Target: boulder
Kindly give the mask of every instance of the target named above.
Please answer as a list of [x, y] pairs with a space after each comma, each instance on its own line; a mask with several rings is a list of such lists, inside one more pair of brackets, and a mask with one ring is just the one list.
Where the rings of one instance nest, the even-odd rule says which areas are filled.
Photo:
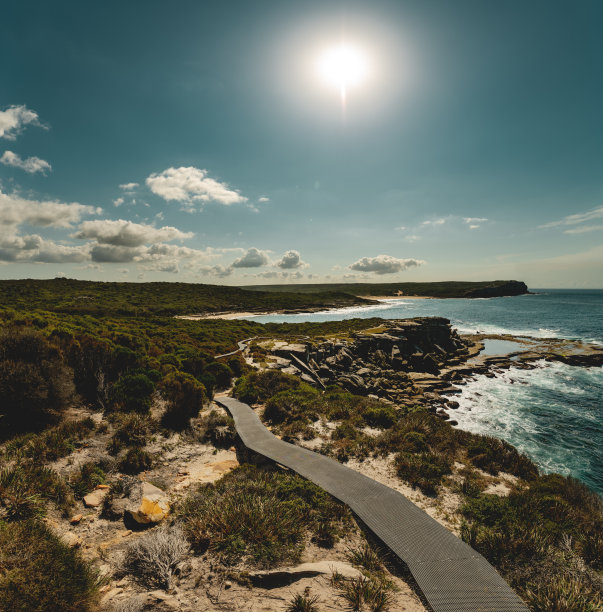
[[138, 524], [145, 525], [161, 522], [169, 513], [170, 509], [169, 501], [165, 493], [157, 487], [145, 481], [142, 485], [142, 496], [139, 507], [128, 507], [127, 512]]

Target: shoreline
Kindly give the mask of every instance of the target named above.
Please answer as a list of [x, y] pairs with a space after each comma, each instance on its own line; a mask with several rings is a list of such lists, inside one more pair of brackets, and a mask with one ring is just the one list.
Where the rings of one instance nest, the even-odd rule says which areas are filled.
[[[218, 319], [227, 320], [233, 320], [251, 317], [275, 315], [306, 314], [335, 311], [348, 308], [355, 309], [367, 309], [374, 308], [375, 304], [360, 304], [356, 306], [347, 306], [319, 307], [296, 310], [288, 309], [280, 309], [272, 311], [262, 311], [258, 312], [248, 311], [228, 311], [213, 313], [204, 313], [184, 315], [175, 315], [175, 318], [187, 320], [214, 320]], [[438, 299], [430, 296], [356, 296], [363, 299], [381, 302], [412, 299], [413, 300]]]

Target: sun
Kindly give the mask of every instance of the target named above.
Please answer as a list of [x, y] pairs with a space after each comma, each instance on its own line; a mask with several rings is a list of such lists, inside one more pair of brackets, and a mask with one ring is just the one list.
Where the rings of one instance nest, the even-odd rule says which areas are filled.
[[359, 48], [343, 43], [338, 45], [325, 50], [319, 57], [317, 63], [317, 70], [323, 81], [327, 84], [339, 90], [343, 101], [345, 101], [348, 89], [361, 85], [367, 78], [369, 71], [369, 63], [366, 54]]

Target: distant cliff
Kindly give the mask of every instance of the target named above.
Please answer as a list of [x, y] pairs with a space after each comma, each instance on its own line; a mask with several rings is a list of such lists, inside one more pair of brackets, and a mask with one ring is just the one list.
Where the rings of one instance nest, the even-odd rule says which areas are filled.
[[520, 295], [529, 293], [527, 285], [524, 282], [511, 280], [513, 281], [496, 281], [490, 285], [474, 288], [467, 291], [462, 297], [473, 298], [484, 298], [510, 296]]
[[256, 291], [271, 292], [288, 292], [303, 293], [336, 292], [345, 293], [357, 296], [413, 296], [443, 298], [472, 298], [514, 296], [528, 293], [528, 288], [524, 282], [513, 280], [497, 280], [493, 281], [468, 282], [464, 281], [419, 282], [377, 283], [357, 283], [311, 284], [265, 285], [246, 286], [244, 289]]

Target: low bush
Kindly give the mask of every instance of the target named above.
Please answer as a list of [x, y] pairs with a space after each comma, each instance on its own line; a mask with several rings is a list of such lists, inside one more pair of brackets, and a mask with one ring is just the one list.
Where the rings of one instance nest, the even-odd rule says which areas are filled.
[[367, 609], [373, 612], [383, 612], [389, 609], [392, 598], [393, 584], [382, 576], [376, 575], [369, 575], [368, 577], [362, 576], [349, 580], [339, 580], [336, 585], [343, 599], [345, 599], [348, 605], [350, 610], [358, 611]]
[[203, 442], [209, 443], [218, 448], [229, 448], [235, 444], [236, 438], [236, 433], [233, 419], [222, 412], [211, 410], [201, 421], [199, 425], [201, 436]]
[[277, 472], [267, 472], [251, 466], [241, 466], [212, 485], [202, 486], [184, 501], [178, 512], [183, 521], [186, 534], [196, 550], [210, 549], [221, 556], [226, 563], [233, 563], [245, 558], [251, 563], [265, 568], [281, 563], [297, 561], [303, 551], [306, 532], [317, 535], [320, 525], [324, 530], [324, 524], [340, 525], [350, 520], [347, 510], [316, 485], [296, 475]]
[[138, 373], [136, 374], [125, 374], [121, 376], [113, 386], [110, 393], [112, 404], [114, 409], [125, 412], [148, 413], [151, 403], [151, 396], [155, 389], [155, 384], [144, 374]]
[[143, 415], [136, 413], [119, 415], [115, 418], [114, 422], [116, 429], [108, 445], [108, 449], [111, 454], [116, 455], [122, 450], [127, 447], [133, 447], [140, 448], [145, 446], [149, 440], [149, 436], [153, 425], [152, 421], [147, 415]]
[[24, 521], [17, 523], [0, 523], [0, 547], [1, 555], [0, 590], [0, 609], [13, 612], [47, 612], [51, 610], [59, 610], [63, 612], [85, 612], [95, 610], [98, 599], [97, 576], [76, 550], [66, 545], [42, 523], [33, 521]]
[[396, 421], [398, 416], [396, 410], [392, 406], [386, 405], [382, 405], [380, 406], [370, 406], [365, 409], [362, 416], [366, 424], [372, 427], [383, 428], [390, 428]]
[[238, 379], [233, 391], [233, 395], [240, 400], [248, 404], [255, 404], [259, 402], [264, 402], [281, 391], [291, 390], [299, 388], [302, 383], [300, 379], [294, 376], [282, 373], [278, 370], [271, 369], [259, 372], [253, 371]]
[[189, 544], [179, 528], [161, 526], [138, 539], [126, 549], [123, 565], [123, 570], [148, 589], [161, 588], [167, 590], [171, 587], [171, 583], [175, 568], [185, 557], [189, 549]]
[[153, 458], [151, 454], [145, 450], [137, 447], [129, 449], [118, 463], [118, 469], [123, 473], [131, 475], [137, 474], [143, 471], [149, 470], [153, 464]]
[[27, 434], [13, 439], [5, 445], [5, 455], [10, 458], [29, 458], [37, 462], [44, 462], [53, 461], [70, 454], [78, 447], [81, 441], [89, 437], [95, 431], [95, 422], [88, 417], [79, 421], [71, 421], [45, 430], [38, 434]]
[[399, 476], [413, 487], [418, 487], [421, 491], [427, 495], [432, 495], [436, 493], [438, 487], [441, 483], [443, 476], [452, 473], [452, 464], [449, 458], [444, 455], [428, 451], [421, 453], [399, 453], [395, 458], [395, 465]]
[[527, 480], [531, 480], [538, 476], [538, 470], [531, 460], [526, 456], [518, 452], [516, 448], [504, 441], [494, 437], [473, 434], [467, 447], [467, 455], [474, 466], [492, 474], [496, 475], [501, 471], [513, 474]]
[[318, 600], [318, 596], [310, 596], [309, 589], [306, 589], [306, 593], [294, 595], [286, 609], [286, 612], [319, 612], [319, 608], [315, 605]]
[[73, 499], [70, 489], [57, 473], [52, 469], [29, 462], [23, 462], [0, 468], [0, 518], [12, 521], [43, 517], [46, 513], [46, 506], [45, 501], [51, 501], [61, 510], [66, 513], [73, 503]]
[[107, 479], [104, 470], [98, 465], [92, 462], [89, 462], [84, 464], [69, 477], [69, 484], [73, 491], [76, 498], [80, 499], [93, 490], [100, 484], [105, 484]]
[[159, 389], [166, 401], [167, 405], [162, 421], [165, 426], [178, 430], [182, 430], [188, 426], [191, 418], [196, 417], [202, 408], [207, 396], [205, 387], [194, 376], [180, 372], [172, 372], [160, 384]]
[[461, 510], [465, 520], [461, 528], [461, 537], [485, 556], [530, 603], [535, 610], [574, 610], [584, 612], [600, 608], [587, 606], [585, 602], [601, 601], [600, 584], [593, 578], [601, 563], [601, 543], [603, 532], [603, 510], [601, 499], [577, 480], [554, 474], [539, 477], [523, 489], [512, 493], [507, 497], [483, 494], [467, 499]]

